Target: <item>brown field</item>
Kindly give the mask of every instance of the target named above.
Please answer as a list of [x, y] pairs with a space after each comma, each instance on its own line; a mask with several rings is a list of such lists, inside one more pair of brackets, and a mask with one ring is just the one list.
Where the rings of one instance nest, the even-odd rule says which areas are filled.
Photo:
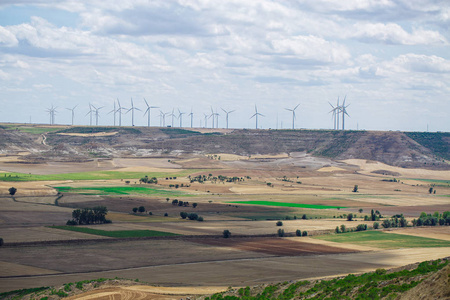
[[[186, 295], [207, 294], [229, 287], [364, 272], [448, 256], [450, 248], [406, 248], [390, 250], [321, 241], [305, 237], [293, 237], [296, 230], [308, 231], [309, 236], [333, 231], [337, 225], [352, 228], [364, 223], [371, 227], [373, 222], [364, 221], [363, 217], [373, 209], [387, 216], [403, 213], [409, 219], [418, 217], [422, 211], [430, 213], [450, 210], [450, 187], [440, 186], [436, 195], [427, 193], [430, 183], [407, 178], [438, 179], [449, 180], [450, 171], [440, 171], [398, 168], [379, 163], [362, 160], [333, 161], [325, 158], [315, 158], [304, 153], [242, 156], [217, 153], [221, 160], [193, 154], [171, 158], [117, 158], [76, 163], [63, 163], [21, 164], [16, 157], [0, 157], [0, 171], [13, 171], [40, 174], [104, 170], [143, 172], [171, 172], [189, 169], [208, 169], [191, 175], [206, 174], [244, 177], [244, 181], [233, 183], [195, 182], [189, 187], [179, 188], [180, 196], [167, 196], [163, 194], [84, 195], [68, 193], [58, 200], [59, 206], [55, 206], [57, 191], [51, 187], [65, 185], [75, 187], [104, 186], [123, 186], [123, 182], [116, 180], [42, 182], [0, 182], [0, 235], [6, 243], [0, 250], [0, 268], [7, 270], [0, 275], [0, 292], [23, 288], [55, 285], [88, 279], [117, 277], [134, 279], [166, 287], [130, 286], [105, 286], [99, 291], [90, 291], [76, 299], [112, 299], [120, 296], [147, 299], [178, 299]], [[52, 225], [64, 225], [75, 208], [93, 207], [98, 205], [107, 206], [112, 224], [92, 225], [87, 227], [104, 230], [155, 230], [181, 234], [183, 237], [144, 239], [113, 239], [95, 235], [49, 228]], [[450, 227], [413, 228], [389, 231], [393, 233], [450, 240]], [[339, 210], [252, 205], [229, 202], [254, 200], [320, 205], [341, 206]], [[174, 180], [159, 179], [158, 187], [175, 192], [168, 184], [189, 184], [188, 177]], [[203, 222], [183, 220], [179, 216], [181, 211], [198, 214], [204, 218]], [[380, 174], [379, 170], [390, 172], [404, 183], [384, 182], [394, 176]], [[190, 203], [188, 207], [173, 206], [170, 202], [176, 198]], [[8, 189], [12, 185], [18, 189], [15, 200], [8, 196]], [[132, 214], [132, 207], [145, 206], [145, 214]], [[290, 237], [280, 238], [276, 236], [278, 229], [283, 229]], [[344, 216], [349, 213], [357, 214], [355, 221], [349, 222]], [[233, 236], [225, 240], [221, 233], [227, 228]], [[359, 186], [358, 193], [351, 192], [355, 184]], [[283, 226], [276, 226], [277, 220], [282, 220]], [[192, 203], [199, 203], [194, 210]]]

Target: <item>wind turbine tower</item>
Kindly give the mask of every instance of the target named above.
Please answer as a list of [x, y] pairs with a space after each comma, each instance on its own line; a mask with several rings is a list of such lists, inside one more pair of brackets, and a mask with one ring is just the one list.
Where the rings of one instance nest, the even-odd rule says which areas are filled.
[[255, 114], [253, 114], [250, 118], [251, 120], [251, 118], [255, 117], [256, 121], [256, 124], [255, 129], [258, 129], [258, 116], [265, 116], [257, 111], [257, 107], [255, 104]]
[[193, 114], [192, 109], [191, 107], [191, 112], [187, 115], [190, 116], [191, 121], [190, 124], [192, 129], [193, 125]]
[[84, 116], [90, 115], [90, 126], [92, 126], [92, 113], [94, 112], [92, 108], [93, 106], [92, 107], [91, 103], [89, 103], [89, 110], [87, 114]]
[[73, 127], [74, 123], [74, 112], [75, 108], [79, 105], [77, 105], [72, 108], [66, 108], [66, 109], [71, 111], [71, 124]]
[[342, 130], [345, 130], [345, 116], [346, 114], [349, 118], [350, 117], [349, 114], [348, 115], [346, 108], [351, 104], [349, 104], [346, 106], [345, 107], [346, 95], [343, 102], [343, 103], [341, 107], [342, 117]]
[[224, 112], [226, 115], [226, 127], [228, 130], [229, 126], [229, 114], [235, 111], [236, 110], [227, 111], [222, 108], [221, 108]]
[[127, 114], [130, 110], [132, 113], [132, 126], [134, 126], [134, 111], [137, 110], [142, 111], [139, 108], [135, 107], [134, 106], [132, 98], [131, 99], [131, 107], [127, 112]]
[[178, 109], [179, 115], [178, 114], [178, 118], [180, 121], [180, 128], [182, 128], [182, 115], [186, 113], [180, 111], [180, 109]]
[[160, 108], [155, 106], [150, 106], [144, 97], [145, 104], [146, 102], [147, 107], [146, 112], [145, 110], [144, 115], [147, 114], [148, 114], [148, 127], [150, 127], [151, 112], [151, 108]]
[[285, 108], [287, 110], [292, 112], [292, 129], [295, 129], [294, 123], [296, 118], [295, 111], [297, 109], [300, 104], [297, 104], [293, 109]]

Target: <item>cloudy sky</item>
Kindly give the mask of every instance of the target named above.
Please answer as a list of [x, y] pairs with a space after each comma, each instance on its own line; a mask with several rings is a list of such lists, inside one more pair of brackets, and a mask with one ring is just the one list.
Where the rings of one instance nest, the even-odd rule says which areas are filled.
[[[339, 96], [340, 102], [345, 96], [349, 118], [345, 119], [347, 129], [426, 131], [428, 125], [430, 131], [450, 131], [450, 2], [446, 0], [313, 0], [282, 1], [252, 0], [211, 1], [203, 0], [136, 0], [132, 1], [112, 0], [1, 0], [0, 5], [0, 122], [49, 123], [49, 115], [45, 110], [53, 105], [57, 107], [55, 123], [70, 124], [72, 114], [67, 108], [75, 107], [75, 124], [89, 125], [89, 103], [101, 107], [99, 125], [113, 125], [113, 103], [118, 97], [123, 107], [129, 108], [131, 97], [137, 107], [144, 110], [144, 99], [164, 112], [180, 111], [194, 114], [194, 126], [205, 126], [204, 114], [211, 114], [211, 107], [220, 113], [219, 127], [225, 127], [225, 115], [221, 109], [237, 110], [229, 115], [230, 127], [255, 128], [255, 119], [249, 119], [258, 106], [260, 128], [292, 128], [292, 115], [287, 109], [298, 105], [295, 127], [312, 129], [333, 128], [330, 101], [334, 106]], [[147, 121], [140, 110], [135, 112], [135, 125], [145, 125]], [[153, 109], [151, 125], [159, 125], [159, 109]], [[131, 112], [122, 116], [122, 125], [131, 125]], [[190, 126], [189, 116], [183, 115], [183, 126]], [[166, 125], [171, 123], [171, 117], [166, 117]]]

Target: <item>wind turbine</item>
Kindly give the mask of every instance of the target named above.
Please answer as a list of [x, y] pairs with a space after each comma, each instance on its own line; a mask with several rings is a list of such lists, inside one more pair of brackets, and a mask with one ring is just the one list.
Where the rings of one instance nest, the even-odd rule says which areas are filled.
[[160, 108], [155, 106], [150, 106], [144, 97], [145, 104], [146, 102], [147, 107], [146, 112], [145, 110], [144, 115], [147, 114], [148, 114], [148, 127], [150, 127], [150, 122], [151, 108]]
[[214, 123], [215, 114], [211, 105], [211, 114], [209, 116], [210, 119], [212, 116], [212, 128], [214, 128], [215, 121]]
[[89, 110], [87, 114], [84, 116], [90, 115], [90, 126], [92, 126], [92, 114], [94, 111], [92, 109], [93, 105], [92, 107], [91, 103], [89, 103]]
[[118, 107], [117, 111], [119, 114], [119, 128], [121, 125], [121, 119], [122, 113], [124, 110], [128, 111], [127, 109], [121, 106], [119, 99], [117, 99]]
[[66, 109], [71, 111], [72, 113], [71, 112], [72, 117], [72, 121], [71, 124], [73, 127], [74, 123], [74, 112], [75, 108], [79, 105], [76, 105], [72, 108], [66, 108]]
[[187, 115], [191, 117], [191, 123], [190, 121], [191, 125], [191, 129], [193, 126], [193, 114], [192, 109], [191, 107], [191, 112]]
[[333, 115], [332, 117], [334, 120], [334, 130], [339, 130], [339, 113], [341, 112], [341, 108], [342, 108], [339, 104], [339, 96], [337, 100], [337, 104], [338, 105], [334, 106], [329, 102], [328, 102], [332, 108], [333, 109], [329, 112], [331, 113], [332, 111]]
[[178, 118], [180, 121], [180, 128], [182, 128], [182, 115], [186, 113], [180, 111], [180, 109], [178, 109], [179, 115], [178, 114]]
[[222, 108], [221, 108], [224, 112], [226, 115], [226, 127], [228, 130], [228, 123], [229, 125], [228, 120], [229, 114], [235, 111], [236, 110], [227, 111]]
[[205, 123], [204, 124], [204, 128], [207, 128], [207, 124], [208, 114], [204, 113], [204, 116], [205, 120], [204, 118]]
[[94, 109], [94, 111], [96, 119], [96, 126], [98, 126], [99, 110], [102, 108], [104, 107], [102, 107], [96, 108], [93, 104], [92, 106]]
[[256, 121], [256, 127], [254, 128], [258, 129], [258, 116], [265, 116], [257, 111], [257, 107], [255, 104], [255, 114], [253, 114], [250, 118], [250, 119], [254, 117], [255, 117]]
[[134, 126], [134, 110], [137, 110], [142, 111], [139, 108], [135, 107], [134, 106], [132, 98], [131, 99], [131, 107], [127, 112], [127, 114], [130, 110], [132, 113], [132, 126]]
[[114, 100], [114, 106], [113, 110], [108, 113], [108, 114], [113, 113], [114, 115], [114, 126], [116, 126], [116, 114], [117, 112], [116, 107], [116, 103]]
[[292, 117], [292, 129], [295, 129], [294, 124], [294, 122], [296, 118], [295, 111], [298, 107], [301, 104], [297, 104], [293, 109], [285, 108], [286, 110], [291, 111], [293, 116]]
[[51, 107], [52, 108], [50, 108], [46, 110], [49, 114], [50, 118], [50, 125], [53, 125], [55, 120], [55, 116], [56, 110], [57, 107], [53, 107], [53, 103]]
[[346, 108], [350, 105], [349, 103], [346, 107], [345, 105], [346, 95], [343, 102], [343, 103], [341, 107], [342, 117], [342, 130], [345, 130], [345, 116], [346, 114], [349, 118], [350, 117], [349, 114], [348, 115]]

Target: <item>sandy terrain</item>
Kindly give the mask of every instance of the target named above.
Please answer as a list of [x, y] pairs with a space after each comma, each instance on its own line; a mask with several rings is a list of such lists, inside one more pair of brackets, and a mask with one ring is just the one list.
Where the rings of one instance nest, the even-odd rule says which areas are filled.
[[59, 135], [72, 136], [89, 137], [97, 137], [112, 136], [117, 134], [119, 132], [98, 132], [96, 133], [56, 133]]
[[390, 230], [389, 233], [401, 234], [415, 236], [430, 238], [439, 239], [443, 240], [450, 241], [450, 227], [448, 226], [444, 226], [442, 227], [422, 227], [398, 229]]
[[359, 166], [361, 169], [360, 173], [375, 175], [371, 172], [378, 170], [388, 170], [388, 171], [400, 173], [400, 176], [404, 177], [415, 178], [433, 179], [444, 180], [448, 180], [450, 177], [450, 171], [441, 171], [422, 169], [409, 169], [391, 166], [380, 162], [375, 162], [359, 159], [350, 159], [342, 161], [348, 164]]

